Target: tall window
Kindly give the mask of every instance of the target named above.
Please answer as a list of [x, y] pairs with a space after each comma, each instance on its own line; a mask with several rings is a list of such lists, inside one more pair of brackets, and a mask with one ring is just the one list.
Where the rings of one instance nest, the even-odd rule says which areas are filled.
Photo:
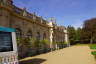
[[0, 16], [2, 16], [2, 8], [0, 11]]
[[43, 34], [43, 39], [46, 39], [46, 33]]
[[37, 32], [37, 38], [36, 36], [37, 40], [40, 40], [40, 32]]
[[20, 29], [18, 28], [16, 28], [16, 37], [19, 38], [21, 37], [22, 33]]
[[27, 34], [27, 37], [32, 38], [32, 32], [29, 30]]

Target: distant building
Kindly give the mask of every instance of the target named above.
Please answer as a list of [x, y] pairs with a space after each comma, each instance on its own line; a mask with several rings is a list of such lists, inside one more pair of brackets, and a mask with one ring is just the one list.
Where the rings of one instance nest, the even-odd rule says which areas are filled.
[[[49, 42], [49, 48], [57, 48], [58, 46], [58, 44], [54, 44], [54, 42], [59, 42], [57, 43], [61, 42], [65, 42], [67, 40], [65, 40], [67, 33], [64, 32], [65, 28], [62, 26], [57, 26], [55, 20], [52, 20], [52, 19], [49, 21], [45, 20], [41, 17], [35, 16], [37, 15], [33, 12], [32, 14], [26, 11], [26, 8], [22, 9], [19, 8], [14, 5], [12, 0], [0, 0], [0, 26], [11, 27], [11, 28], [15, 28], [17, 31], [16, 36], [17, 34], [17, 38], [20, 38], [22, 43], [24, 42], [24, 39], [28, 37], [33, 38], [37, 40], [42, 40], [47, 39]], [[34, 48], [33, 52], [35, 50]]]

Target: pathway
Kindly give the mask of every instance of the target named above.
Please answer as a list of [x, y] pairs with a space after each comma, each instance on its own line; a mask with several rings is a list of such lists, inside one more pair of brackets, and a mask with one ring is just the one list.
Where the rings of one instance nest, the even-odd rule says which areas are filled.
[[44, 54], [39, 55], [37, 56], [26, 58], [24, 60], [23, 59], [21, 63], [20, 61], [20, 64], [96, 64], [96, 60], [94, 58], [92, 54], [91, 56], [91, 49], [87, 46], [71, 46], [73, 47], [66, 48], [59, 50]]

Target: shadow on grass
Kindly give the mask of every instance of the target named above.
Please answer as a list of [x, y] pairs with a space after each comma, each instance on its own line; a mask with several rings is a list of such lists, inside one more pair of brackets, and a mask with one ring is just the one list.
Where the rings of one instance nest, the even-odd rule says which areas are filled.
[[19, 62], [19, 64], [40, 64], [44, 62], [45, 60], [46, 62], [46, 59], [36, 58], [34, 59], [32, 59], [24, 61]]

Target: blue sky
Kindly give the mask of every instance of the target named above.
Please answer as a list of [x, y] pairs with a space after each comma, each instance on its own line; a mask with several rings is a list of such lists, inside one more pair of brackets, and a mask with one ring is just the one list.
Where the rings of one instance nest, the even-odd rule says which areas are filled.
[[84, 21], [84, 20], [94, 18], [96, 17], [96, 0], [13, 0], [15, 5], [21, 8], [27, 7], [26, 8], [28, 9], [26, 10], [30, 12], [30, 13], [34, 12], [37, 14], [35, 15], [41, 16], [45, 19], [47, 19], [48, 21], [49, 17], [53, 17], [56, 18], [57, 22], [58, 25], [62, 25], [66, 26], [71, 25], [77, 28], [77, 27], [81, 27]]

